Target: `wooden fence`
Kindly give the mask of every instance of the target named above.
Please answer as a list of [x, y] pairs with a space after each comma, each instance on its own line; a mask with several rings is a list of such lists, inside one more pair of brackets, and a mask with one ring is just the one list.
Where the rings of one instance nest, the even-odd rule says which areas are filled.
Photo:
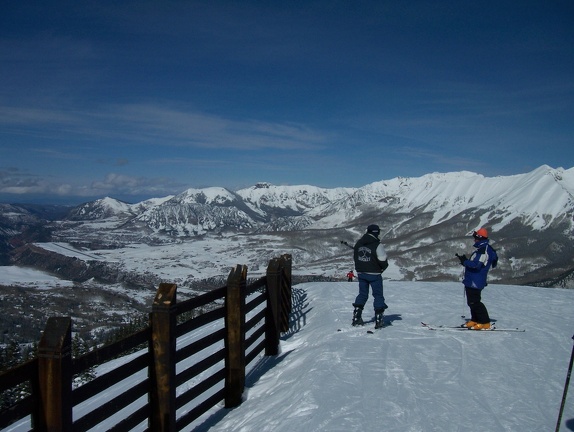
[[[280, 333], [288, 331], [291, 306], [291, 255], [284, 255], [270, 260], [265, 276], [247, 286], [247, 266], [238, 265], [230, 271], [226, 286], [177, 304], [175, 284], [160, 283], [149, 316], [149, 326], [117, 342], [107, 345], [76, 358], [71, 355], [71, 317], [50, 317], [39, 344], [37, 357], [0, 375], [0, 392], [10, 391], [28, 383], [30, 395], [0, 413], [0, 429], [18, 422], [28, 423], [28, 431], [86, 431], [96, 427], [100, 430], [129, 431], [136, 427], [153, 432], [179, 431], [223, 400], [227, 408], [240, 406], [245, 383], [246, 366], [263, 354], [273, 356], [278, 354]], [[107, 363], [114, 367], [73, 390], [73, 377]], [[185, 320], [185, 314], [214, 302], [217, 306], [202, 315]], [[197, 331], [208, 323], [211, 333]]]

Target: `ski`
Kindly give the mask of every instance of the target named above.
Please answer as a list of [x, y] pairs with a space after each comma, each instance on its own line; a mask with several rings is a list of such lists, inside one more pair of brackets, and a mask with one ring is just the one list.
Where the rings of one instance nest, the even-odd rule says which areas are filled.
[[424, 327], [431, 329], [444, 329], [463, 330], [467, 330], [467, 328], [462, 326], [451, 326], [437, 325], [437, 326], [422, 322], [421, 321], [421, 325]]
[[366, 333], [368, 334], [372, 334], [376, 332], [377, 331], [392, 325], [390, 321], [388, 322], [383, 322], [382, 326], [378, 328], [376, 326], [374, 327], [368, 328], [366, 324], [370, 324], [375, 323], [375, 319], [373, 317], [371, 320], [365, 321], [363, 325], [360, 325], [352, 326], [349, 328], [339, 328], [338, 327], [337, 332], [360, 330], [367, 328]]
[[372, 319], [364, 320], [362, 324], [358, 324], [356, 325], [350, 324], [350, 327], [345, 326], [345, 327], [337, 329], [337, 332], [348, 331], [357, 331], [362, 330], [367, 327], [367, 324], [373, 323], [375, 322], [374, 317]]
[[376, 327], [376, 325], [372, 330], [368, 330], [367, 333], [373, 333], [388, 327], [392, 324], [389, 322], [383, 322], [381, 326], [380, 327]]
[[[339, 328], [338, 327], [337, 332], [351, 332], [354, 330], [365, 330], [363, 329], [358, 329], [355, 327], [351, 328], [353, 329], [349, 329]], [[367, 329], [366, 332], [368, 334], [373, 334], [385, 327], [387, 326], [384, 326], [378, 329], [376, 328]]]
[[494, 326], [489, 329], [477, 330], [472, 330], [468, 328], [460, 326], [442, 326], [444, 325], [435, 326], [422, 322], [421, 323], [422, 326], [430, 330], [441, 331], [477, 331], [486, 332], [490, 331], [507, 332], [525, 332], [525, 329], [513, 328], [499, 328]]
[[378, 331], [383, 329], [391, 325], [390, 323], [386, 323], [386, 322], [380, 327], [375, 327], [372, 329], [367, 330], [368, 335], [369, 334], [372, 334], [378, 332]]

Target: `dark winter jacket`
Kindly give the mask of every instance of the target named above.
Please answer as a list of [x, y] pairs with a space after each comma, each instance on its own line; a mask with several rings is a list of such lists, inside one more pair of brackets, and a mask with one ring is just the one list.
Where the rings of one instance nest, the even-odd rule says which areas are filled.
[[464, 286], [479, 289], [483, 289], [487, 284], [487, 275], [489, 270], [496, 267], [498, 259], [496, 251], [489, 245], [489, 239], [484, 239], [476, 242], [474, 245], [476, 249], [470, 257], [462, 263], [465, 268], [463, 282]]
[[388, 266], [387, 254], [379, 240], [374, 234], [366, 233], [362, 238], [358, 240], [354, 247], [354, 256], [355, 268], [358, 273], [366, 273], [379, 274], [383, 272]]

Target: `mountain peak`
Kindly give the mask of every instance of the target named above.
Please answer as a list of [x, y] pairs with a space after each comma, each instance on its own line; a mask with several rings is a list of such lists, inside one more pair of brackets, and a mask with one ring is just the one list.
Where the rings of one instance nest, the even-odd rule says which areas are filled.
[[198, 189], [192, 188], [188, 189], [170, 200], [171, 202], [204, 204], [209, 205], [209, 204], [220, 205], [228, 204], [237, 201], [236, 195], [232, 192], [222, 187], [208, 187], [206, 188]]
[[85, 203], [72, 209], [69, 215], [69, 219], [74, 220], [92, 220], [103, 219], [115, 216], [120, 216], [132, 213], [132, 205], [110, 197], [105, 197], [94, 201]]
[[269, 189], [272, 185], [271, 183], [265, 182], [257, 182], [253, 187], [253, 189]]

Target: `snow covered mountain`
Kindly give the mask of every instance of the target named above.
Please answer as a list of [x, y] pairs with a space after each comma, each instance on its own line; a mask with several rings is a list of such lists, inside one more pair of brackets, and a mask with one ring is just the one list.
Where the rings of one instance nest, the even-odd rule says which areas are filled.
[[[326, 189], [308, 185], [280, 186], [262, 183], [235, 192], [219, 187], [189, 189], [178, 195], [129, 204], [108, 197], [76, 207], [67, 217], [50, 225], [53, 241], [68, 242], [92, 250], [103, 247], [123, 248], [131, 244], [156, 245], [225, 238], [232, 238], [219, 253], [225, 260], [237, 256], [237, 249], [253, 244], [265, 248], [264, 259], [278, 253], [291, 253], [295, 259], [315, 267], [315, 274], [330, 278], [346, 273], [351, 264], [348, 250], [340, 241], [354, 243], [369, 223], [378, 223], [382, 229], [382, 239], [401, 280], [457, 280], [461, 273], [453, 254], [470, 252], [473, 243], [468, 236], [475, 229], [484, 225], [491, 233], [492, 243], [501, 257], [501, 264], [493, 276], [498, 281], [515, 284], [538, 284], [548, 286], [571, 286], [574, 267], [573, 237], [574, 169], [553, 168], [544, 165], [529, 173], [511, 176], [487, 177], [470, 172], [434, 173], [417, 178], [399, 178], [374, 182], [359, 188]], [[272, 246], [265, 236], [272, 232], [275, 240]], [[262, 260], [246, 265], [261, 265]]]
[[166, 234], [177, 237], [186, 237], [200, 235], [212, 231], [225, 231], [232, 230], [239, 231], [253, 229], [260, 218], [258, 214], [249, 208], [238, 195], [223, 188], [216, 187], [201, 189], [189, 189], [184, 192], [148, 209], [131, 222], [136, 226], [144, 226], [151, 231]]
[[246, 189], [238, 190], [238, 195], [242, 197], [244, 201], [254, 208], [272, 216], [300, 216], [313, 210], [341, 200], [345, 200], [357, 190], [350, 188], [342, 188], [326, 189], [308, 185], [292, 186], [275, 186], [268, 183], [259, 183], [254, 186]]
[[134, 217], [144, 212], [149, 209], [161, 204], [171, 198], [169, 195], [168, 197], [151, 199], [134, 204], [126, 203], [113, 198], [107, 197], [83, 204], [72, 209], [66, 217], [67, 220], [94, 220], [117, 217], [118, 218], [127, 218]]
[[[266, 183], [260, 183], [252, 187], [234, 192], [218, 187], [199, 189], [189, 189], [176, 196], [156, 199], [136, 204], [127, 204], [111, 198], [106, 198], [79, 206], [68, 217], [72, 220], [85, 220], [102, 219], [114, 216], [135, 217], [148, 223], [151, 230], [171, 232], [172, 227], [192, 220], [201, 232], [215, 231], [226, 228], [251, 228], [277, 218], [308, 216], [313, 220], [311, 228], [331, 228], [347, 226], [357, 220], [379, 212], [411, 215], [432, 214], [428, 226], [437, 225], [462, 213], [470, 211], [480, 213], [478, 226], [489, 224], [495, 231], [517, 220], [535, 230], [544, 230], [571, 218], [570, 214], [574, 204], [574, 169], [554, 169], [545, 165], [529, 173], [513, 176], [488, 178], [471, 172], [433, 173], [417, 178], [397, 178], [373, 183], [360, 188], [342, 188], [328, 189], [305, 185], [299, 186], [276, 186]], [[212, 217], [219, 212], [220, 223], [214, 223]], [[244, 225], [238, 224], [236, 220], [244, 220]]]

